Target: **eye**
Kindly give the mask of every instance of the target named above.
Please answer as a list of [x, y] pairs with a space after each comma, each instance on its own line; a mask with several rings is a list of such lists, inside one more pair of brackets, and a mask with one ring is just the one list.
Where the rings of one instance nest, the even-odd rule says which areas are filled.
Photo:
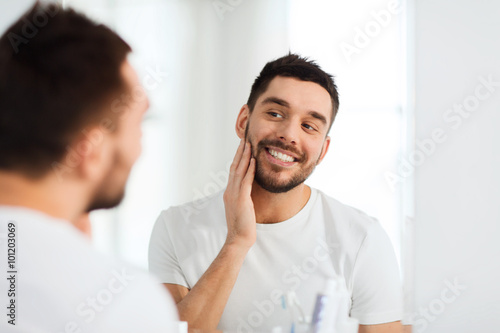
[[277, 118], [282, 117], [280, 118], [284, 117], [280, 114], [276, 112], [271, 111], [267, 113], [272, 117]]
[[315, 128], [308, 124], [303, 124], [302, 126], [308, 130], [316, 130]]

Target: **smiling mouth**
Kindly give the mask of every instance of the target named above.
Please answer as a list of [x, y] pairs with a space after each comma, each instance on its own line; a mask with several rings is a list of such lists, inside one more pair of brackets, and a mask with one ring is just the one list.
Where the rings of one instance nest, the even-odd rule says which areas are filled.
[[295, 158], [291, 156], [274, 150], [270, 148], [266, 148], [267, 152], [276, 159], [283, 162], [289, 162], [287, 163], [294, 162], [297, 160]]

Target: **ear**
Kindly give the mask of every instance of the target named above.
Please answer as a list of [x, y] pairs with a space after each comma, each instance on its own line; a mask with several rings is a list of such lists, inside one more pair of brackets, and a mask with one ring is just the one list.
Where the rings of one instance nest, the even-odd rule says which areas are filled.
[[245, 133], [246, 127], [247, 126], [250, 115], [250, 111], [248, 105], [245, 104], [241, 109], [238, 115], [236, 122], [235, 128], [237, 136], [241, 139], [245, 137]]
[[320, 156], [318, 160], [317, 165], [319, 165], [325, 156], [329, 148], [330, 143], [331, 139], [328, 135], [325, 139]]
[[77, 153], [80, 160], [79, 164], [77, 167], [79, 175], [83, 180], [93, 182], [101, 181], [103, 173], [107, 168], [110, 163], [112, 157], [111, 144], [111, 134], [103, 131], [98, 127], [95, 127], [88, 130], [76, 140], [73, 145], [73, 153]]

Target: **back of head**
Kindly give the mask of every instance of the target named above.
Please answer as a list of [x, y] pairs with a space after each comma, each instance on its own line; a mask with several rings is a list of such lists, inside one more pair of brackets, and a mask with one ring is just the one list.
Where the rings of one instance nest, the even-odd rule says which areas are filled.
[[256, 103], [258, 98], [266, 91], [269, 84], [274, 78], [278, 76], [295, 78], [304, 81], [308, 81], [316, 83], [323, 87], [330, 95], [332, 103], [332, 115], [330, 125], [330, 129], [339, 108], [339, 98], [336, 86], [332, 76], [324, 71], [313, 61], [295, 54], [291, 53], [287, 55], [267, 63], [253, 83], [247, 103], [251, 113]]
[[127, 89], [121, 73], [121, 67], [131, 49], [128, 44], [106, 26], [97, 24], [80, 14], [70, 9], [63, 9], [58, 5], [37, 3], [4, 33], [0, 41], [0, 170], [19, 172], [31, 178], [38, 178], [46, 174], [51, 168], [51, 164], [61, 160], [66, 153], [66, 148], [80, 133], [87, 126], [97, 123], [105, 117], [113, 119], [118, 116], [109, 107], [111, 100]]

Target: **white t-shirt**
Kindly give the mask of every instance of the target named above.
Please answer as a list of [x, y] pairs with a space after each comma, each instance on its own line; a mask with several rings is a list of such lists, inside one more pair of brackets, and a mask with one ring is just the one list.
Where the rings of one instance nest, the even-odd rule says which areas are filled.
[[[301, 211], [287, 221], [271, 224], [257, 224], [257, 240], [246, 257], [217, 329], [243, 332], [268, 331], [277, 326], [282, 326], [291, 320], [291, 315], [280, 296], [294, 289], [305, 315], [312, 315], [317, 294], [322, 291], [326, 277], [340, 275], [345, 279], [346, 287], [351, 297], [349, 307], [351, 316], [359, 320], [360, 324], [367, 325], [397, 321], [402, 319], [402, 292], [399, 269], [392, 245], [384, 230], [378, 222], [360, 211], [336, 201], [315, 189], [311, 189], [311, 196]], [[153, 229], [149, 251], [149, 269], [164, 283], [176, 284], [192, 288], [217, 256], [226, 239], [227, 229], [223, 199], [223, 191], [205, 199], [171, 208], [161, 213]]]
[[[164, 287], [147, 273], [102, 255], [92, 248], [89, 240], [68, 222], [48, 216], [40, 212], [19, 207], [0, 206], [0, 264], [2, 275], [0, 282], [0, 302], [2, 310], [0, 328], [0, 332], [48, 332], [52, 333], [81, 332], [176, 332], [178, 325], [178, 314], [172, 299]], [[6, 308], [14, 303], [15, 311]], [[15, 326], [7, 322], [14, 319]]]

